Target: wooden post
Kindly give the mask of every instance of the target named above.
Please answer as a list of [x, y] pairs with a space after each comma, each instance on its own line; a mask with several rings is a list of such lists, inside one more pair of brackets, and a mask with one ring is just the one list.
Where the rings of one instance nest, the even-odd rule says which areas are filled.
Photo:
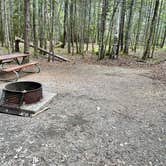
[[19, 47], [19, 43], [20, 41], [19, 40], [15, 40], [15, 52], [19, 52], [20, 51]]

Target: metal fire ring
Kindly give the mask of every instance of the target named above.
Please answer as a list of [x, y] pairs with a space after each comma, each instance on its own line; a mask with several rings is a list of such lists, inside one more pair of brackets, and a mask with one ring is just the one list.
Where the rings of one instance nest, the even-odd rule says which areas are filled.
[[18, 82], [7, 84], [3, 90], [3, 92], [1, 98], [1, 105], [5, 105], [13, 107], [19, 107], [24, 104], [31, 104], [35, 103], [39, 101], [43, 98], [42, 87], [42, 85], [41, 84], [37, 82], [27, 81], [21, 81], [23, 82]]

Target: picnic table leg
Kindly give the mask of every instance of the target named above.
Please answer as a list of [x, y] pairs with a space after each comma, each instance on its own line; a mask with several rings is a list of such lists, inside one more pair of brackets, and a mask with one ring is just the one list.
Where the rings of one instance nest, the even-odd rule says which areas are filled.
[[22, 65], [21, 64], [17, 58], [14, 59], [18, 65]]
[[21, 61], [20, 62], [18, 58], [16, 58], [14, 59], [18, 65], [22, 65], [22, 64], [26, 63], [27, 57], [23, 57]]
[[4, 62], [0, 61], [0, 68], [3, 68], [3, 63]]
[[13, 71], [14, 75], [15, 73], [15, 78], [11, 79], [0, 79], [0, 81], [2, 81], [11, 82], [9, 81], [16, 82], [19, 78], [19, 73], [17, 71]]
[[41, 70], [39, 65], [37, 64], [34, 65], [37, 67], [37, 73], [40, 73]]
[[20, 68], [19, 73], [21, 71], [25, 73], [40, 73], [41, 70], [39, 65], [38, 64], [34, 64], [34, 66], [35, 66], [37, 70], [35, 72], [31, 71], [24, 71], [21, 69]]
[[19, 73], [16, 71], [12, 71], [15, 73], [16, 77], [15, 81], [17, 81], [19, 78]]

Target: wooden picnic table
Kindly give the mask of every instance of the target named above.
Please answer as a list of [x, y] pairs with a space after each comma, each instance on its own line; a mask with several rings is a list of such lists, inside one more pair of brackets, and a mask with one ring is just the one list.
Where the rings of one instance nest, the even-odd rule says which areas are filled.
[[[16, 53], [12, 54], [2, 55], [0, 55], [0, 64], [4, 63], [2, 62], [5, 61], [3, 62], [10, 60], [15, 60], [18, 65], [22, 64], [24, 62], [25, 58], [29, 56], [30, 54]], [[19, 62], [20, 57], [21, 58], [23, 58], [21, 62]]]
[[[16, 74], [16, 78], [14, 78], [14, 80], [18, 80], [19, 76], [19, 72], [24, 68], [26, 68], [34, 65], [35, 66], [37, 67], [37, 71], [36, 71], [37, 73], [40, 72], [40, 67], [38, 66], [38, 62], [30, 62], [26, 63], [25, 60], [29, 55], [30, 57], [30, 54], [18, 53], [13, 53], [15, 54], [1, 55], [0, 56], [0, 72], [4, 72], [6, 73], [10, 72], [14, 72], [15, 76]], [[16, 62], [16, 66], [12, 67], [14, 66], [10, 66], [4, 67], [4, 64], [8, 62], [9, 61], [14, 61]], [[6, 81], [8, 80], [0, 79], [2, 81]], [[21, 59], [23, 60], [20, 60]]]

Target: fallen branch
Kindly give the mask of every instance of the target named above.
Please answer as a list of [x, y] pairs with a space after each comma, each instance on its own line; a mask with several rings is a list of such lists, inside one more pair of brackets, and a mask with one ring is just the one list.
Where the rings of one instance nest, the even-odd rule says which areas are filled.
[[[37, 49], [44, 53], [56, 58], [58, 60], [62, 61], [66, 61], [67, 62], [68, 61], [69, 63], [70, 60], [59, 55], [55, 55], [55, 54], [44, 49], [40, 47], [37, 48]], [[18, 44], [19, 42], [24, 43], [24, 40], [18, 37], [17, 38], [16, 36], [15, 41], [17, 41]], [[33, 47], [34, 49], [34, 45], [30, 43], [30, 47]]]
[[43, 112], [48, 110], [50, 108], [48, 107], [47, 107], [43, 109], [42, 110], [37, 112], [37, 113], [31, 115], [32, 118]]

